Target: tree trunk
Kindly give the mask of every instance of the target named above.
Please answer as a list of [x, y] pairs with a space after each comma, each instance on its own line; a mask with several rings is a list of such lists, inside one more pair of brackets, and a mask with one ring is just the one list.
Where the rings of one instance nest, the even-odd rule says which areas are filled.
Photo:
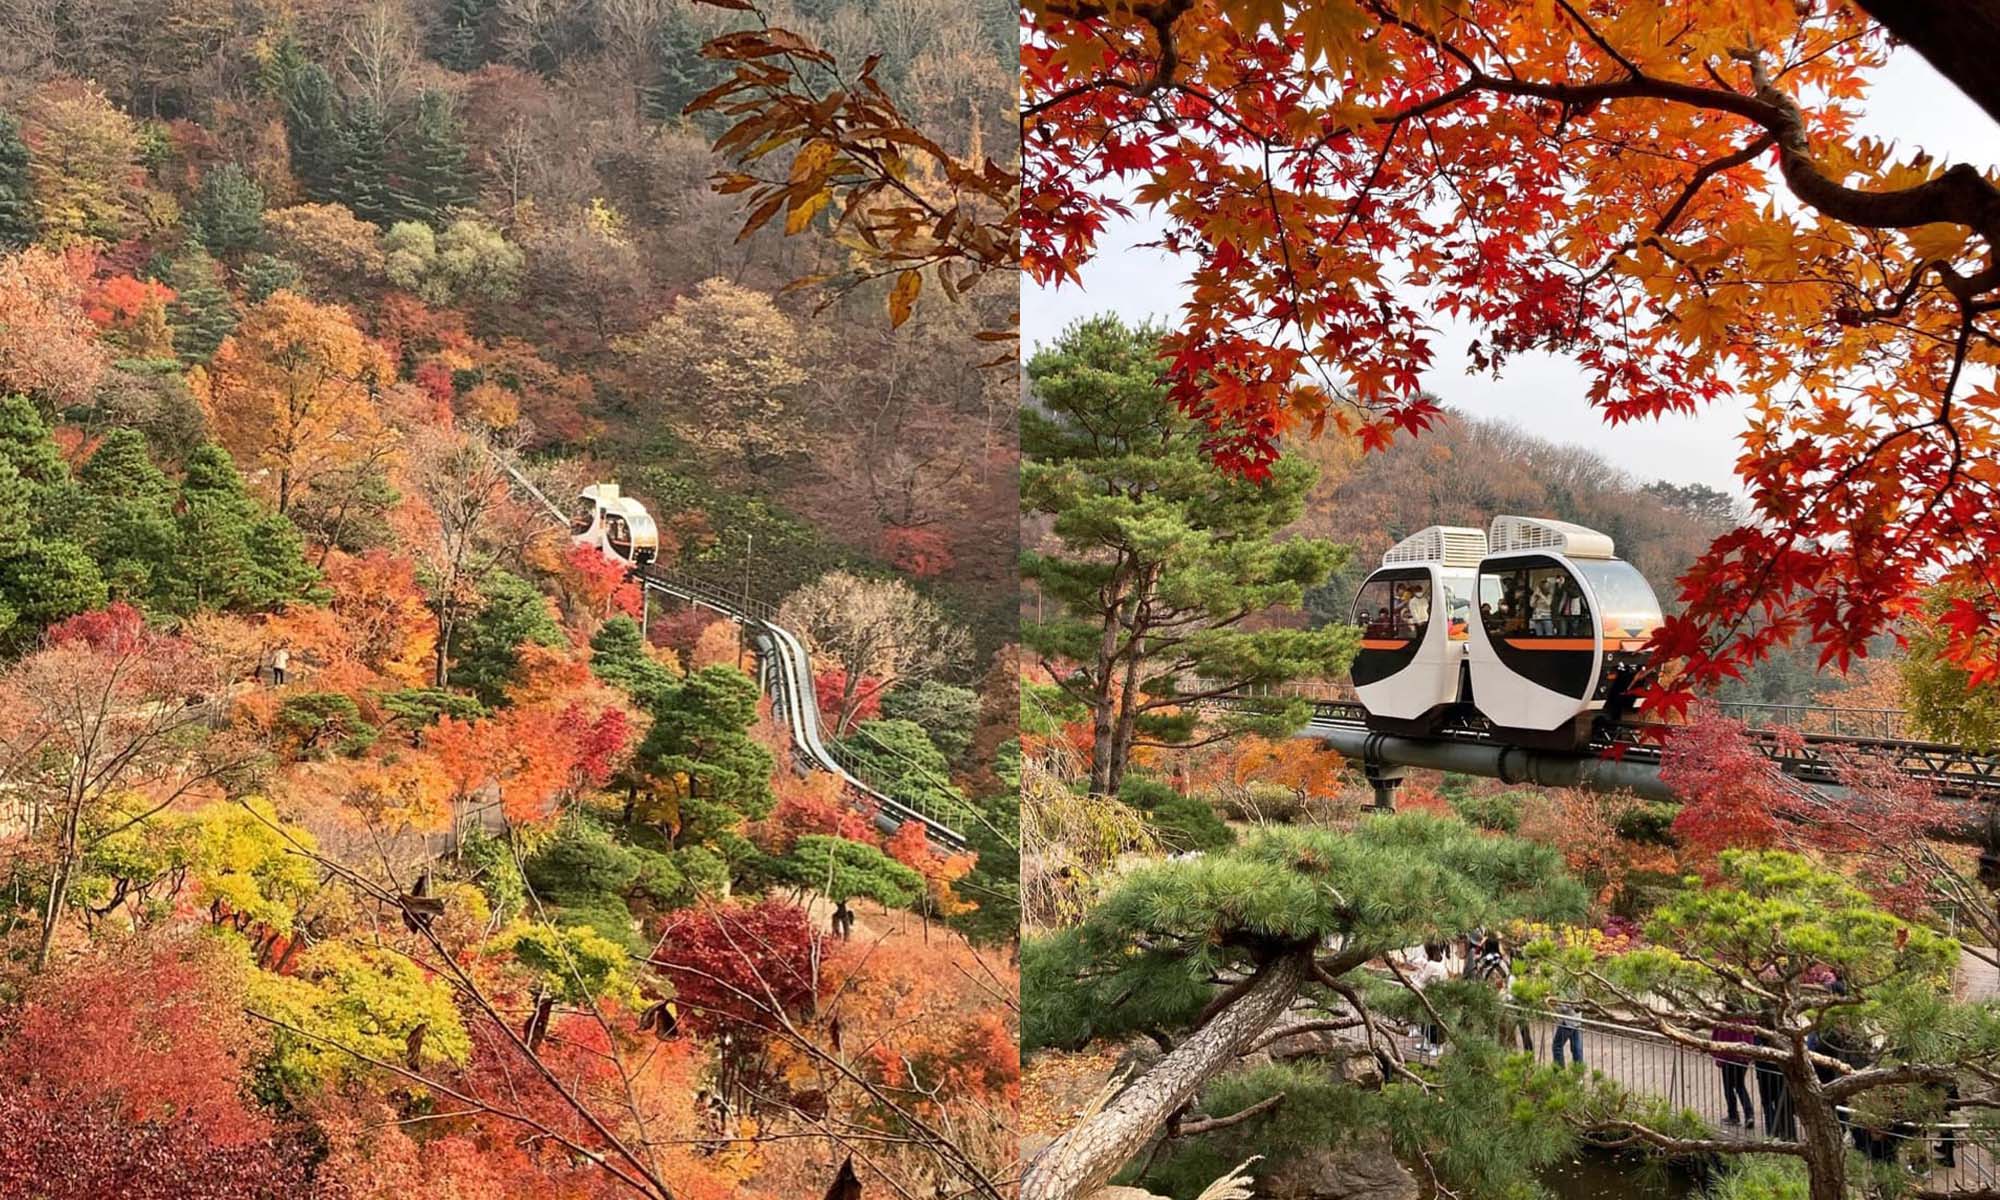
[[46, 970], [51, 954], [53, 940], [73, 877], [74, 866], [80, 855], [78, 847], [83, 797], [74, 795], [64, 822], [57, 859], [52, 875], [34, 967], [36, 973]]
[[2000, 120], [2000, 73], [1991, 68], [2000, 51], [2000, 3], [1995, 0], [1861, 0], [1860, 6], [1899, 39], [1913, 48], [1934, 68], [1989, 114]]
[[1141, 636], [1136, 630], [1127, 648], [1112, 739], [1108, 789], [1109, 794], [1117, 794], [1134, 742], [1139, 709], [1138, 684], [1143, 653]]
[[1846, 1131], [1839, 1122], [1837, 1113], [1821, 1092], [1819, 1081], [1801, 1043], [1798, 1053], [1786, 1065], [1785, 1076], [1787, 1090], [1791, 1096], [1801, 1144], [1805, 1147], [1804, 1161], [1808, 1172], [1810, 1200], [1841, 1200], [1845, 1197]]
[[1209, 1079], [1227, 1066], [1295, 1000], [1308, 972], [1309, 954], [1299, 951], [1267, 965], [1247, 990], [1095, 1115], [1065, 1132], [1027, 1166], [1019, 1200], [1079, 1200], [1103, 1185], [1128, 1160], [1163, 1130], [1169, 1118], [1192, 1100]]
[[1116, 665], [1117, 636], [1121, 625], [1117, 609], [1106, 611], [1092, 682], [1092, 743], [1090, 792], [1093, 796], [1112, 795], [1114, 770], [1112, 675]]

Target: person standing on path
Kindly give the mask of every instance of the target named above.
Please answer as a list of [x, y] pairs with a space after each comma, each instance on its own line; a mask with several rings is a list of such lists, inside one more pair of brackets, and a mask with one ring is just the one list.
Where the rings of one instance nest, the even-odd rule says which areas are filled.
[[1565, 1047], [1569, 1048], [1571, 1064], [1579, 1068], [1585, 1066], [1582, 1046], [1580, 1022], [1575, 1007], [1567, 1003], [1558, 1003], [1555, 1007], [1555, 1026], [1552, 1039], [1552, 1053], [1555, 1066], [1565, 1066]]
[[[1721, 1070], [1727, 1113], [1723, 1121], [1724, 1125], [1755, 1129], [1757, 1112], [1753, 1108], [1747, 1084], [1749, 1064], [1745, 1057], [1716, 1051], [1712, 1056]], [[1755, 1043], [1755, 1034], [1737, 1019], [1728, 1019], [1717, 1024], [1711, 1031], [1710, 1041], [1737, 1044]]]
[[[1435, 939], [1424, 942], [1422, 958], [1414, 964], [1405, 964], [1411, 972], [1410, 980], [1412, 987], [1419, 993], [1426, 991], [1432, 984], [1449, 978], [1445, 962], [1445, 947]], [[1426, 1012], [1426, 1018], [1420, 1027], [1419, 1053], [1429, 1057], [1436, 1057], [1441, 1053], [1444, 1034], [1443, 1027], [1428, 1019]]]
[[274, 651], [272, 658], [272, 678], [274, 687], [285, 685], [289, 662], [289, 651], [287, 647], [281, 646]]

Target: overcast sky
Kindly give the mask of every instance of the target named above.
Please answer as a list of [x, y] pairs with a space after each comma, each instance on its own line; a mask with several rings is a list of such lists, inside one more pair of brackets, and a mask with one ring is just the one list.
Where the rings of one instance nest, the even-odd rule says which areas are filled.
[[[1584, 373], [1566, 358], [1547, 354], [1517, 355], [1500, 378], [1466, 374], [1465, 348], [1472, 339], [1467, 327], [1439, 320], [1435, 364], [1423, 382], [1447, 404], [1472, 413], [1508, 420], [1552, 440], [1587, 444], [1642, 481], [1699, 482], [1740, 495], [1732, 470], [1744, 421], [1741, 407], [1726, 400], [1697, 416], [1672, 416], [1614, 428], [1605, 424], [1585, 401]], [[1163, 252], [1133, 247], [1156, 236], [1157, 226], [1143, 210], [1134, 221], [1109, 226], [1099, 241], [1100, 255], [1082, 271], [1083, 287], [1024, 290], [1022, 320], [1029, 348], [1045, 343], [1072, 320], [1111, 309], [1131, 319], [1175, 320], [1184, 294], [1185, 266]], [[1858, 128], [1863, 133], [1985, 168], [2000, 164], [2000, 127], [1913, 52], [1899, 49], [1877, 77]]]

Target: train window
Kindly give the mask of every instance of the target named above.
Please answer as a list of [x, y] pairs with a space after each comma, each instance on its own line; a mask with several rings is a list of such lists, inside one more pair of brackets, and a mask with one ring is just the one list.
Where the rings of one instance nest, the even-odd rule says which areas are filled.
[[1600, 608], [1599, 619], [1607, 635], [1628, 638], [1641, 638], [1647, 636], [1662, 623], [1663, 617], [1656, 596], [1642, 574], [1629, 563], [1617, 560], [1605, 561], [1584, 560], [1575, 562], [1576, 570], [1588, 581]]
[[1421, 636], [1428, 625], [1431, 613], [1431, 587], [1428, 578], [1410, 579], [1375, 579], [1364, 584], [1357, 597], [1355, 608], [1355, 622], [1362, 627], [1364, 639], [1413, 639]]
[[597, 511], [595, 502], [587, 498], [578, 500], [572, 511], [570, 525], [572, 533], [580, 535], [589, 531], [595, 523]]
[[607, 521], [607, 527], [606, 538], [615, 548], [623, 550], [629, 547], [631, 538], [628, 525], [625, 519], [619, 516], [610, 516]]
[[1481, 579], [1481, 608], [1483, 621], [1489, 635], [1514, 639], [1554, 639], [1593, 638], [1595, 633], [1587, 600], [1575, 580], [1560, 565], [1526, 565], [1483, 572]]

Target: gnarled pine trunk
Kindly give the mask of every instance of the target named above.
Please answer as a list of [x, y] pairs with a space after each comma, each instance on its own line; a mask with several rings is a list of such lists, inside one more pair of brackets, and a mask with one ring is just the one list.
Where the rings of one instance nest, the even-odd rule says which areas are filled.
[[1019, 1200], [1078, 1200], [1102, 1186], [1118, 1169], [1164, 1129], [1169, 1118], [1193, 1099], [1204, 1083], [1227, 1066], [1294, 1001], [1308, 974], [1309, 956], [1301, 950], [1269, 963], [1243, 993], [1098, 1113], [1068, 1130], [1035, 1158], [1025, 1173]]

